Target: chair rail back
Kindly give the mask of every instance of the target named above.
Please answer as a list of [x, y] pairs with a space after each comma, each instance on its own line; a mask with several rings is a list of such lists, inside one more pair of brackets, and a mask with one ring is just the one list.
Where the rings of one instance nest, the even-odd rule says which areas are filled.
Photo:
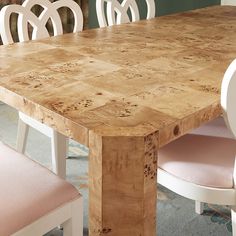
[[[5, 44], [9, 44], [14, 42], [11, 32], [10, 20], [11, 14], [15, 13], [19, 15], [17, 22], [19, 41], [21, 42], [30, 40], [28, 26], [29, 23], [33, 28], [32, 35], [32, 40], [45, 38], [50, 36], [48, 31], [46, 27], [47, 22], [51, 19], [53, 28], [53, 35], [55, 36], [63, 34], [63, 28], [61, 19], [59, 14], [58, 9], [65, 7], [69, 8], [72, 12], [74, 17], [74, 27], [73, 32], [82, 31], [83, 27], [83, 15], [82, 11], [80, 7], [77, 3], [72, 0], [60, 0], [52, 3], [48, 0], [25, 0], [22, 5], [14, 4], [3, 7], [0, 12], [0, 22], [2, 27], [0, 27], [0, 34], [4, 45]], [[36, 5], [42, 6], [43, 10], [38, 17], [32, 12], [32, 8]]]
[[[99, 24], [100, 27], [104, 27], [113, 25], [118, 24], [131, 22], [137, 21], [141, 18], [140, 17], [138, 6], [136, 2], [136, 0], [123, 0], [121, 4], [118, 0], [96, 0], [96, 6], [97, 16]], [[147, 15], [146, 19], [150, 19], [155, 17], [155, 4], [154, 0], [145, 0], [147, 5]], [[131, 20], [129, 17], [128, 13], [129, 9], [131, 13]]]
[[224, 118], [226, 123], [228, 127], [231, 131], [233, 134], [235, 138], [236, 136], [236, 58], [230, 65], [226, 71], [222, 82], [221, 93], [221, 104], [224, 114]]

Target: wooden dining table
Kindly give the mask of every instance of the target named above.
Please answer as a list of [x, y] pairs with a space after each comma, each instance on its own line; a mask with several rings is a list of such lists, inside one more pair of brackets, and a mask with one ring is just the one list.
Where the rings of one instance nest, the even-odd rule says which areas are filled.
[[112, 235], [117, 236], [156, 236], [156, 222], [158, 149], [195, 128], [221, 115], [220, 90], [223, 75], [229, 64], [236, 56], [236, 8], [229, 6], [215, 6], [202, 9], [132, 23], [97, 29], [83, 31], [83, 32], [5, 46], [0, 46], [0, 100], [51, 127], [63, 134], [89, 147], [89, 230], [90, 236]]

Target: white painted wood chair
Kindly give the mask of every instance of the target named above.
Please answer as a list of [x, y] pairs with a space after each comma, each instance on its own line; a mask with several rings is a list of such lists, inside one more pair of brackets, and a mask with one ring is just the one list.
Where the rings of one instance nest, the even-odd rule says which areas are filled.
[[[111, 26], [114, 25], [124, 23], [132, 22], [140, 20], [140, 16], [138, 6], [136, 0], [123, 0], [121, 4], [118, 0], [96, 0], [96, 6], [97, 16], [100, 28], [101, 27]], [[146, 19], [150, 19], [155, 17], [155, 1], [153, 0], [143, 0], [146, 2], [147, 6], [147, 15]], [[131, 13], [131, 20], [129, 17], [128, 13], [129, 9]]]
[[[63, 34], [63, 28], [60, 16], [58, 12], [58, 8], [66, 7], [72, 10], [74, 17], [74, 27], [73, 32], [82, 31], [83, 25], [83, 15], [80, 6], [72, 0], [60, 0], [52, 3], [48, 0], [25, 0], [22, 5], [13, 4], [3, 7], [0, 13], [0, 34], [4, 45], [14, 43], [13, 38], [11, 33], [10, 18], [13, 13], [17, 13], [19, 15], [17, 24], [19, 40], [21, 42], [30, 40], [28, 28], [28, 24], [32, 25], [33, 30], [31, 39], [33, 40], [45, 38], [50, 36], [46, 26], [49, 19], [51, 19], [53, 27], [53, 31], [54, 36]], [[68, 145], [68, 141], [66, 137], [47, 126], [20, 112], [19, 113], [18, 133], [17, 140], [17, 151], [24, 153], [28, 134], [29, 126], [37, 130], [47, 136], [51, 139], [52, 161], [52, 165], [53, 171], [63, 178], [66, 176], [66, 160]], [[31, 11], [34, 5], [40, 5], [44, 9], [38, 17]]]
[[[233, 235], [236, 235], [236, 191], [235, 187], [236, 179], [236, 167], [235, 163], [236, 145], [236, 140], [227, 138], [199, 135], [188, 134], [167, 145], [160, 150], [158, 164], [158, 183], [175, 192], [187, 198], [193, 199], [198, 202], [204, 202], [213, 204], [228, 205], [232, 206], [231, 211], [232, 217]], [[225, 73], [222, 84], [221, 99], [221, 104], [224, 111], [224, 117], [227, 124], [232, 133], [236, 138], [236, 111], [235, 107], [236, 95], [235, 91], [236, 85], [236, 60], [234, 60]]]
[[[199, 135], [216, 137], [220, 137], [233, 139], [234, 137], [232, 133], [227, 127], [226, 125], [223, 117], [219, 117], [212, 121], [207, 123], [196, 129], [191, 132], [190, 134], [194, 134]], [[202, 214], [204, 209], [204, 203], [200, 202], [196, 202], [195, 208], [195, 212], [199, 214]]]
[[[203, 125], [200, 127], [192, 131], [191, 134], [204, 135], [206, 136], [221, 137], [233, 139], [234, 138], [231, 132], [227, 127], [226, 125], [223, 117], [220, 117], [216, 119]], [[196, 202], [195, 205], [195, 212], [199, 214], [202, 214], [204, 210], [204, 203], [202, 202]]]
[[39, 164], [33, 161], [0, 142], [0, 184], [1, 188], [0, 195], [0, 235], [5, 236], [9, 235], [16, 236], [42, 236], [60, 225], [63, 227], [63, 236], [83, 236], [83, 203], [82, 198], [76, 188], [47, 169]]

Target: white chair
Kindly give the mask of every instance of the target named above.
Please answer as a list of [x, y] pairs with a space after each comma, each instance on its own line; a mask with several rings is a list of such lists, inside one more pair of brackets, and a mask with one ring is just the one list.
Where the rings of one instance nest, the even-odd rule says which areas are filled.
[[46, 168], [33, 161], [0, 142], [0, 184], [1, 188], [0, 195], [0, 236], [6, 236], [10, 235], [15, 236], [42, 236], [60, 225], [63, 227], [63, 236], [83, 236], [83, 203], [82, 198], [78, 191], [73, 186], [57, 176]]
[[[48, 20], [51, 19], [53, 27], [53, 31], [54, 36], [63, 34], [63, 28], [60, 16], [57, 10], [62, 7], [66, 7], [72, 10], [74, 17], [74, 32], [82, 31], [83, 25], [83, 17], [81, 9], [77, 3], [72, 0], [60, 0], [52, 3], [48, 0], [25, 0], [22, 5], [13, 4], [3, 7], [0, 13], [0, 34], [4, 45], [14, 43], [10, 27], [10, 18], [13, 13], [19, 14], [17, 24], [19, 40], [21, 42], [30, 40], [28, 28], [28, 23], [33, 27], [32, 36], [32, 40], [40, 39], [49, 37], [49, 33], [46, 27]], [[29, 126], [32, 127], [39, 131], [51, 139], [52, 159], [52, 165], [53, 171], [63, 178], [65, 178], [66, 172], [66, 160], [68, 144], [67, 138], [53, 129], [43, 124], [20, 112], [19, 113], [19, 117], [17, 141], [17, 151], [24, 153], [25, 150]], [[40, 5], [44, 9], [38, 17], [31, 11], [34, 5]]]
[[[136, 0], [123, 0], [121, 4], [118, 0], [96, 0], [96, 6], [97, 16], [100, 28], [101, 27], [111, 26], [114, 25], [124, 23], [132, 22], [140, 20], [140, 16], [138, 6], [136, 2]], [[147, 15], [146, 19], [150, 19], [155, 17], [155, 1], [153, 0], [142, 0], [146, 2], [147, 6]], [[128, 13], [129, 9], [131, 13], [131, 20], [129, 17]]]
[[[159, 152], [158, 169], [158, 183], [175, 192], [183, 196], [194, 200], [198, 202], [204, 202], [213, 204], [230, 205], [232, 206], [231, 211], [232, 217], [233, 235], [236, 235], [236, 188], [235, 190], [236, 172], [235, 158], [236, 150], [236, 140], [228, 138], [188, 134], [162, 148]], [[236, 60], [234, 60], [225, 73], [222, 84], [221, 99], [221, 104], [224, 111], [224, 117], [229, 128], [236, 138], [236, 111], [235, 107], [236, 95], [235, 91], [236, 85]]]
[[[199, 135], [217, 137], [221, 137], [226, 138], [233, 139], [234, 137], [232, 133], [227, 127], [226, 125], [223, 117], [219, 117], [214, 120], [203, 125], [198, 128], [193, 130], [190, 134], [194, 134]], [[196, 202], [195, 208], [195, 212], [202, 215], [204, 207], [204, 203], [200, 202]]]

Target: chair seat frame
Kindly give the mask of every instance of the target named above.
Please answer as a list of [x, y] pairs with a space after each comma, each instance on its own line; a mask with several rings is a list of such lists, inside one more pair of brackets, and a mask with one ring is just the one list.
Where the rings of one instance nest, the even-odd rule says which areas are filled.
[[83, 201], [82, 197], [79, 198], [74, 200], [56, 209], [29, 225], [20, 230], [12, 235], [13, 236], [41, 236], [49, 232], [55, 228], [59, 225], [62, 225], [63, 229], [63, 235], [66, 236], [83, 236], [83, 216], [82, 212], [83, 206]]

